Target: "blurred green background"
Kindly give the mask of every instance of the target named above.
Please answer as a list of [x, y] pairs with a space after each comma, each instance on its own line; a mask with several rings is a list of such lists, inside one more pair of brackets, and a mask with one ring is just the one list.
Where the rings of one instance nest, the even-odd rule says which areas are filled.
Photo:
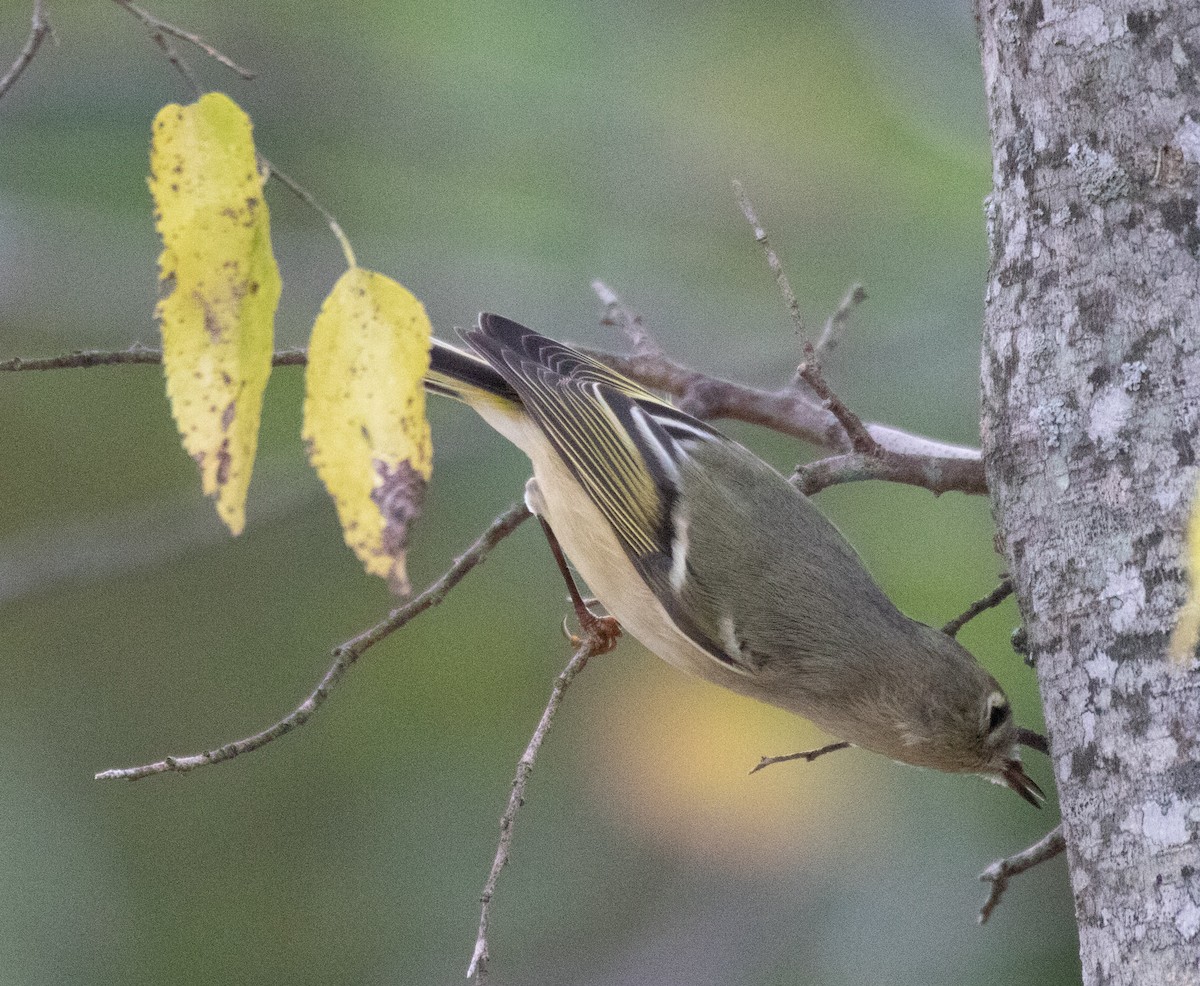
[[[538, 530], [527, 524], [444, 603], [370, 653], [308, 727], [253, 755], [216, 768], [129, 784], [96, 784], [93, 771], [206, 748], [258, 729], [293, 707], [326, 669], [330, 647], [383, 616], [392, 600], [343, 547], [331, 505], [304, 462], [299, 436], [301, 372], [280, 369], [271, 381], [245, 535], [226, 537], [174, 432], [158, 370], [142, 367], [0, 377], [0, 983], [460, 983], [472, 949], [478, 904], [514, 767], [568, 650], [559, 634], [564, 594]], [[442, 334], [488, 307], [574, 341], [617, 348], [588, 284], [599, 276], [640, 312], [668, 350], [699, 366], [765, 385], [787, 379], [799, 356], [796, 336], [729, 188], [742, 179], [790, 272], [808, 322], [816, 329], [855, 279], [871, 293], [826, 369], [836, 388], [865, 417], [977, 445], [977, 369], [986, 251], [981, 204], [991, 176], [980, 72], [968, 0], [715, 3], [535, 3], [191, 4], [155, 0], [154, 12], [201, 34], [261, 74], [249, 84], [187, 50], [205, 86], [227, 90], [253, 115], [259, 147], [338, 215], [364, 264], [397, 277], [423, 299]], [[1079, 980], [1070, 894], [1061, 860], [1020, 878], [988, 927], [975, 927], [982, 867], [1038, 838], [1056, 819], [981, 781], [912, 770], [860, 751], [746, 776], [758, 757], [821, 743], [807, 724], [684, 678], [628, 641], [575, 681], [533, 779], [492, 915], [495, 982], [538, 984], [1055, 984]], [[139, 24], [112, 3], [47, 2], [58, 35], [0, 105], [0, 358], [153, 342], [157, 244], [145, 181], [149, 124], [159, 105], [189, 95]], [[828, 491], [818, 498], [905, 611], [939, 625], [993, 587], [999, 569], [985, 500], [870, 483]], [[520, 490], [528, 465], [464, 409], [434, 402], [435, 480], [409, 562], [415, 585], [433, 579]], [[322, 297], [342, 270], [338, 248], [319, 218], [275, 183], [267, 191], [285, 286], [277, 342], [302, 345]], [[1040, 726], [1033, 677], [1007, 645], [1018, 616], [1011, 602], [968, 627], [962, 637], [1011, 692], [1022, 723]], [[785, 470], [814, 450], [738, 425], [729, 429]], [[0, 51], [5, 66], [26, 38], [30, 5], [1, 0]], [[1052, 790], [1047, 761], [1031, 755], [1033, 776]]]

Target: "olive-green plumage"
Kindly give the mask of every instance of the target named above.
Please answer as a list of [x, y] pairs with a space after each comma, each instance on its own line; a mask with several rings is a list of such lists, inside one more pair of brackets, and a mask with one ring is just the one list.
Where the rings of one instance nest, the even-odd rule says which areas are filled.
[[951, 772], [976, 772], [1006, 785], [1035, 805], [1040, 791], [1024, 773], [1017, 749], [1020, 734], [1000, 686], [956, 640], [902, 615], [876, 584], [853, 549], [807, 498], [752, 452], [592, 359], [499, 316], [485, 314], [465, 337], [474, 354], [436, 341], [427, 387], [465, 401], [530, 457], [534, 471], [526, 499], [550, 527], [593, 593], [632, 636], [676, 667], [810, 719], [837, 738], [903, 762]]

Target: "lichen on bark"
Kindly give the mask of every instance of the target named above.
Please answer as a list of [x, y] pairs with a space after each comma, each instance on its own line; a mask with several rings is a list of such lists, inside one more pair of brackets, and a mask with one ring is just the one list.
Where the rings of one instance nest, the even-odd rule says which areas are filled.
[[1195, 450], [1200, 422], [1200, 234], [1196, 216], [1200, 139], [1191, 144], [1200, 62], [1200, 23], [1184, 4], [985, 2], [978, 13], [995, 168], [987, 209], [990, 253], [982, 363], [983, 441], [989, 488], [1041, 685], [1065, 825], [1085, 983], [1196, 983], [1200, 976], [1200, 670], [1174, 670], [1163, 654], [1183, 593], [1182, 536], [1196, 477]]

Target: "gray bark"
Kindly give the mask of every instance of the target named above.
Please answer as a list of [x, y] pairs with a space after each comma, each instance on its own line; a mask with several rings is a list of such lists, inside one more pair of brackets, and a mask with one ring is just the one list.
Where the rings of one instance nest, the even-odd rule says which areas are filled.
[[1188, 2], [980, 0], [979, 25], [993, 145], [994, 187], [987, 206], [991, 255], [982, 363], [984, 453], [993, 506], [1037, 668], [1064, 820], [1085, 983], [1200, 984], [1200, 669], [1170, 665], [1164, 651], [1184, 591], [1183, 532], [1197, 481], [1200, 411], [1200, 229], [1200, 9]]

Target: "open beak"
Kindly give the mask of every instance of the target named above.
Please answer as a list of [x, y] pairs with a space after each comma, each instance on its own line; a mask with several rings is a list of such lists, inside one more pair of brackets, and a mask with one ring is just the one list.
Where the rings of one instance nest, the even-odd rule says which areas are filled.
[[1007, 761], [1003, 769], [1000, 773], [1000, 777], [1005, 785], [1035, 807], [1041, 808], [1045, 798], [1045, 794], [1035, 782], [1025, 773], [1023, 765], [1019, 760], [1012, 759]]

